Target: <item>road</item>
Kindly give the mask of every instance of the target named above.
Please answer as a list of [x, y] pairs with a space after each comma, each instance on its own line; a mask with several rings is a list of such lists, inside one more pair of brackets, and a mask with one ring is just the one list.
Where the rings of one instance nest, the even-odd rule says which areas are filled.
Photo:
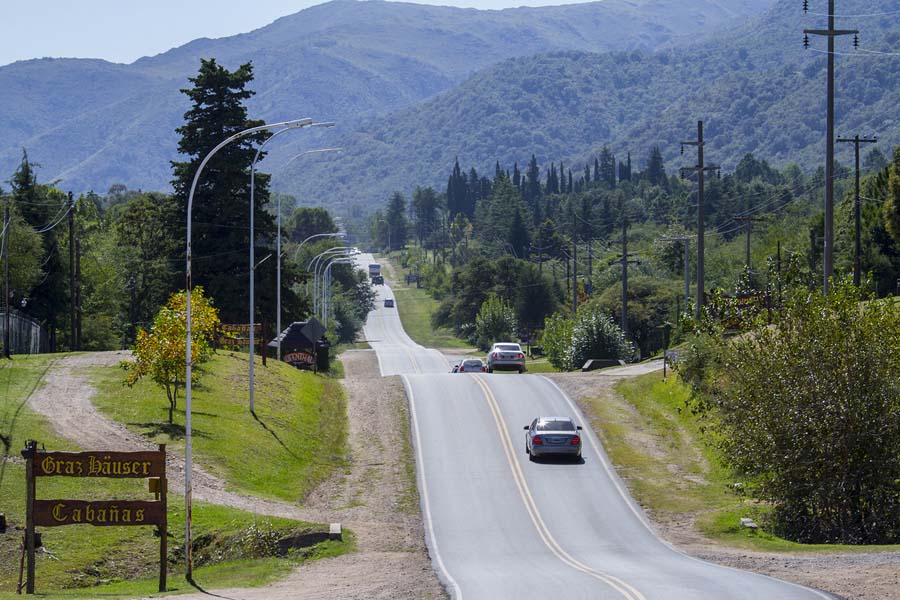
[[[750, 599], [824, 600], [835, 596], [764, 576], [704, 562], [683, 554], [657, 537], [612, 467], [596, 435], [584, 428], [583, 463], [555, 462], [530, 463], [524, 449], [524, 428], [535, 416], [569, 415], [581, 424], [587, 422], [574, 403], [548, 379], [535, 375], [501, 374], [450, 374], [448, 361], [438, 352], [418, 346], [404, 333], [396, 308], [384, 308], [382, 298], [394, 297], [389, 286], [376, 286], [378, 301], [365, 326], [365, 335], [378, 356], [382, 375], [402, 374], [410, 401], [419, 485], [429, 549], [436, 570], [453, 598], [467, 600], [542, 597], [643, 600]], [[361, 255], [361, 264], [372, 262], [372, 255]]]

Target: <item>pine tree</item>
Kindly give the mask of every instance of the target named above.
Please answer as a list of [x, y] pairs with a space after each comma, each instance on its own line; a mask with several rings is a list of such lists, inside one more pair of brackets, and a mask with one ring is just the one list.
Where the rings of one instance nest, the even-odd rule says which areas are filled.
[[601, 151], [601, 155], [599, 161], [600, 174], [601, 180], [605, 182], [611, 189], [614, 189], [616, 185], [615, 158], [608, 146], [604, 146]]
[[516, 162], [514, 163], [514, 167], [512, 179], [512, 183], [516, 188], [521, 190], [522, 178]]
[[[192, 213], [192, 250], [194, 261], [192, 284], [202, 286], [218, 308], [224, 322], [246, 322], [250, 288], [242, 282], [248, 277], [250, 166], [255, 154], [255, 145], [264, 141], [268, 134], [260, 132], [242, 138], [222, 148], [208, 163], [194, 195]], [[213, 148], [228, 137], [245, 129], [263, 124], [263, 120], [249, 120], [244, 102], [255, 93], [246, 87], [253, 79], [252, 65], [248, 62], [232, 72], [217, 64], [215, 59], [203, 59], [197, 77], [189, 78], [194, 87], [180, 90], [192, 100], [192, 107], [184, 114], [185, 124], [176, 130], [181, 136], [177, 150], [190, 158], [185, 162], [173, 162], [175, 199], [178, 203], [180, 216], [175, 231], [182, 231], [191, 183], [200, 163]], [[255, 173], [255, 241], [275, 239], [275, 220], [265, 209], [269, 199], [269, 175]], [[262, 314], [272, 314], [274, 307], [260, 307]], [[266, 248], [257, 248], [256, 256], [265, 256]]]
[[593, 183], [598, 183], [602, 180], [600, 172], [600, 167], [599, 160], [595, 157], [594, 162], [593, 178], [592, 179]]
[[402, 248], [406, 245], [408, 230], [408, 224], [406, 216], [406, 202], [402, 194], [398, 192], [394, 192], [388, 201], [385, 218], [388, 229], [388, 238], [389, 250], [393, 250]]
[[591, 178], [591, 174], [590, 165], [586, 163], [583, 177], [584, 189], [590, 187]]
[[665, 188], [668, 182], [660, 150], [658, 146], [651, 147], [647, 165], [646, 176], [649, 183]]

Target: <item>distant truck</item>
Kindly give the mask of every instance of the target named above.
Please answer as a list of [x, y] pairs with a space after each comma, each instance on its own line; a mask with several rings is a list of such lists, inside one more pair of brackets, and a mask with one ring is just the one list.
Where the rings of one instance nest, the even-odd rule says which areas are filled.
[[368, 266], [369, 275], [371, 279], [381, 276], [381, 265], [377, 263], [370, 263]]

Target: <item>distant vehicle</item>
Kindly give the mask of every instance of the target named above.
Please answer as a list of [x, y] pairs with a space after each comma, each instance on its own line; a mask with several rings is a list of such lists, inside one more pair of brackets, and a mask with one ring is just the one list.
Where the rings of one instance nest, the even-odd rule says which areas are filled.
[[370, 278], [373, 278], [381, 275], [381, 265], [378, 263], [370, 263], [368, 266], [368, 270]]
[[394, 300], [391, 298], [388, 298], [384, 299], [384, 307], [387, 308], [393, 308], [394, 306]]
[[451, 369], [451, 373], [457, 373], [459, 370], [462, 361], [458, 361], [452, 365]]
[[582, 441], [578, 431], [582, 430], [582, 426], [576, 426], [570, 417], [538, 417], [529, 425], [524, 426], [525, 432], [525, 450], [531, 460], [550, 455], [568, 456], [580, 461], [582, 454]]
[[495, 370], [514, 370], [522, 373], [526, 370], [525, 363], [525, 355], [520, 345], [515, 343], [495, 343], [487, 354], [487, 372], [491, 373]]
[[478, 373], [485, 372], [486, 368], [482, 360], [477, 358], [465, 359], [459, 364], [457, 373]]
[[373, 285], [382, 285], [384, 284], [384, 280], [383, 276], [379, 275], [372, 277], [372, 281]]

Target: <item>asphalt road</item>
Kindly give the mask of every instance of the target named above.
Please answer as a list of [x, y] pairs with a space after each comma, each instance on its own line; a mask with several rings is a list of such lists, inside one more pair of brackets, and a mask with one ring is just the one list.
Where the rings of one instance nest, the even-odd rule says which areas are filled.
[[[500, 374], [450, 374], [448, 361], [439, 353], [416, 345], [403, 331], [396, 308], [384, 308], [382, 298], [394, 296], [388, 286], [376, 286], [378, 301], [366, 324], [365, 335], [377, 354], [383, 375], [402, 374], [410, 400], [419, 484], [429, 548], [436, 570], [454, 599], [516, 599], [525, 597], [646, 600], [755, 599], [823, 600], [834, 596], [768, 577], [708, 563], [686, 556], [656, 537], [639, 507], [632, 501], [593, 432], [584, 429], [583, 463], [560, 461], [530, 462], [524, 450], [524, 427], [537, 416], [567, 415], [582, 424], [586, 421], [574, 403], [548, 379], [536, 375]], [[360, 263], [372, 262], [371, 255], [362, 255]]]

